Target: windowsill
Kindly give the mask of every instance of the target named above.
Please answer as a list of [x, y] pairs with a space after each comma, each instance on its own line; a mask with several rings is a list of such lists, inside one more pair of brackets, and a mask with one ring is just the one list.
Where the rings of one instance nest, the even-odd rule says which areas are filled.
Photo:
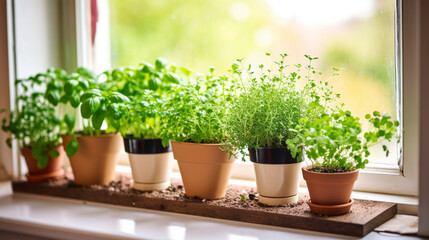
[[[180, 214], [102, 204], [68, 199], [19, 193], [12, 194], [11, 184], [2, 182], [0, 186], [0, 230], [16, 232], [43, 237], [59, 239], [174, 239], [217, 239], [240, 240], [281, 239], [356, 239], [354, 237], [278, 227], [216, 219]], [[383, 233], [370, 232], [364, 239], [385, 239], [387, 234]], [[404, 238], [415, 239], [411, 237]]]
[[[360, 191], [353, 191], [352, 196], [353, 199], [367, 200], [376, 201], [396, 203], [398, 204], [398, 214], [418, 215], [418, 197], [410, 196], [396, 195], [377, 193], [366, 192]], [[248, 186], [256, 187], [256, 182], [250, 180], [230, 179], [229, 184], [241, 185]], [[299, 193], [309, 193], [306, 187], [299, 187]], [[180, 173], [174, 172], [174, 174], [177, 174], [177, 177], [180, 177]]]
[[[397, 203], [398, 205], [398, 214], [402, 214], [413, 215], [418, 216], [418, 197], [412, 196], [396, 195], [390, 194], [376, 193], [360, 191], [353, 191], [352, 198], [356, 199], [386, 202]], [[256, 188], [256, 182], [252, 180], [246, 180], [230, 178], [229, 184], [238, 185], [250, 186]], [[122, 173], [126, 173], [131, 174], [131, 169], [127, 166], [117, 166], [116, 171]], [[178, 168], [174, 168], [172, 174], [172, 178], [181, 178], [180, 172], [178, 172]], [[299, 187], [299, 193], [308, 193], [307, 187]]]

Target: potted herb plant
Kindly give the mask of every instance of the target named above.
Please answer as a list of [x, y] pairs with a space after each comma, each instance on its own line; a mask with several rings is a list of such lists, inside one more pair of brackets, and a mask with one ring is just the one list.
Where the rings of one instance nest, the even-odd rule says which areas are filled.
[[121, 92], [132, 100], [118, 105], [122, 116], [119, 122], [119, 130], [122, 134], [124, 138], [125, 151], [128, 153], [133, 176], [135, 189], [144, 191], [161, 190], [167, 188], [170, 184], [170, 176], [173, 158], [170, 143], [163, 147], [160, 137], [160, 115], [162, 99], [167, 96], [173, 86], [180, 83], [180, 77], [175, 73], [176, 68], [166, 60], [162, 58], [158, 58], [154, 65], [147, 63], [142, 63], [136, 68], [132, 67], [118, 68], [103, 73], [107, 80], [104, 85], [111, 90]]
[[161, 129], [161, 135], [164, 140], [164, 145], [168, 144], [168, 139], [172, 139], [172, 148], [174, 157], [178, 163], [187, 197], [198, 197], [204, 199], [219, 199], [225, 196], [232, 165], [234, 158], [230, 158], [227, 153], [220, 148], [223, 147], [227, 137], [224, 126], [226, 119], [226, 114], [228, 110], [232, 93], [234, 86], [226, 86], [226, 77], [217, 77], [213, 75], [214, 68], [210, 68], [210, 73], [205, 76], [200, 74], [196, 74], [194, 81], [190, 80], [182, 85], [177, 87], [173, 96], [168, 99], [164, 106], [164, 113], [161, 117], [162, 128]]
[[[120, 92], [128, 97], [138, 97], [144, 95], [146, 90], [151, 90], [160, 93], [164, 93], [170, 91], [174, 85], [180, 83], [180, 78], [178, 74], [176, 74], [176, 67], [168, 62], [166, 59], [160, 57], [156, 60], [154, 65], [147, 63], [141, 63], [136, 67], [122, 67], [114, 69], [110, 71], [106, 71], [101, 74], [101, 77], [105, 77], [106, 81], [102, 84], [104, 89]], [[181, 71], [185, 73], [190, 73], [186, 68], [180, 68]]]
[[[301, 77], [302, 66], [299, 64], [295, 65], [296, 70], [286, 74], [286, 66], [285, 59], [288, 54], [281, 54], [281, 60], [275, 61], [276, 71], [267, 69], [261, 64], [256, 73], [252, 70], [252, 66], [244, 67], [240, 59], [232, 65], [233, 80], [239, 83], [241, 93], [234, 98], [226, 123], [226, 128], [229, 134], [227, 150], [236, 155], [242, 155], [243, 161], [248, 154], [254, 166], [257, 187], [259, 194], [259, 202], [268, 205], [283, 205], [298, 202], [298, 183], [300, 176], [301, 158], [296, 157], [296, 152], [291, 152], [288, 148], [288, 140], [293, 139], [297, 134], [289, 129], [306, 115], [310, 120], [316, 118], [323, 110], [326, 102], [336, 97], [330, 91], [328, 85], [321, 81], [317, 84], [313, 77], [317, 71], [310, 63], [316, 59], [306, 55], [310, 62], [306, 67], [307, 76]], [[326, 93], [323, 97], [319, 97], [320, 92]]]
[[161, 95], [150, 90], [146, 90], [145, 94], [133, 101], [121, 104], [119, 108], [122, 114], [119, 124], [119, 129], [124, 139], [125, 150], [129, 156], [130, 164], [134, 181], [134, 189], [145, 191], [150, 191], [166, 189], [170, 186], [170, 176], [173, 157], [170, 142], [164, 147], [160, 136], [160, 119]]
[[386, 114], [381, 114], [375, 110], [372, 115], [368, 114], [364, 117], [370, 122], [370, 127], [368, 131], [362, 131], [361, 125], [358, 118], [351, 115], [350, 111], [337, 110], [329, 114], [322, 114], [320, 118], [311, 120], [307, 118], [300, 119], [298, 124], [292, 129], [296, 134], [294, 138], [290, 140], [288, 145], [293, 152], [303, 155], [298, 149], [305, 149], [306, 158], [310, 159], [311, 165], [302, 167], [303, 178], [306, 180], [311, 200], [307, 202], [312, 212], [321, 214], [334, 215], [347, 213], [354, 201], [350, 198], [354, 183], [358, 177], [359, 169], [363, 169], [368, 162], [371, 146], [381, 145], [387, 156], [389, 153], [387, 146], [380, 143], [390, 141], [397, 138], [397, 128], [399, 125], [399, 121], [392, 121], [390, 116]]
[[[74, 74], [64, 86], [64, 102], [68, 102], [75, 108], [80, 107], [80, 116], [82, 117], [83, 131], [74, 131], [75, 119], [72, 115], [66, 113], [64, 120], [68, 134], [63, 136], [63, 143], [66, 147], [66, 152], [69, 157], [74, 176], [75, 183], [83, 185], [101, 184], [106, 185], [114, 179], [115, 167], [123, 147], [122, 139], [116, 130], [118, 127], [118, 121], [121, 117], [120, 113], [116, 104], [129, 101], [127, 97], [120, 93], [107, 91], [97, 90], [98, 86], [92, 75], [85, 71], [81, 71], [83, 72]], [[107, 130], [101, 130], [102, 123], [107, 122]]]
[[[65, 156], [64, 150], [60, 142], [60, 121], [56, 114], [55, 109], [48, 101], [50, 97], [43, 92], [31, 92], [29, 88], [39, 87], [40, 89], [47, 88], [54, 92], [58, 87], [48, 83], [53, 78], [61, 77], [64, 71], [56, 69], [50, 69], [45, 73], [41, 73], [24, 80], [17, 80], [15, 84], [20, 94], [16, 97], [15, 110], [11, 112], [8, 120], [3, 118], [2, 127], [3, 131], [11, 133], [12, 137], [17, 140], [23, 157], [24, 157], [28, 168], [27, 179], [31, 182], [38, 182], [53, 178], [58, 178], [64, 174], [62, 163]], [[7, 142], [9, 147], [11, 147], [12, 138], [8, 138]], [[53, 94], [51, 100], [55, 100], [55, 94]]]

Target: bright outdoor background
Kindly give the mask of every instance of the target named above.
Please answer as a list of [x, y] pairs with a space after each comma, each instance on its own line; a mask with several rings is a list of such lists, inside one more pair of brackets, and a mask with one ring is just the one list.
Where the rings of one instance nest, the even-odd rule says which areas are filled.
[[[396, 116], [395, 95], [394, 20], [395, 0], [244, 0], [240, 1], [228, 0], [110, 0], [111, 48], [112, 67], [135, 65], [141, 61], [151, 62], [161, 56], [181, 67], [185, 67], [195, 72], [207, 72], [210, 66], [215, 66], [217, 74], [226, 74], [232, 62], [238, 58], [245, 58], [247, 63], [258, 64], [262, 63], [270, 65], [273, 59], [267, 58], [264, 53], [270, 52], [274, 58], [281, 53], [288, 53], [290, 66], [297, 63], [306, 64], [304, 54], [320, 57], [316, 63], [327, 78], [333, 66], [345, 69], [335, 83], [336, 91], [342, 94], [342, 100], [348, 109], [363, 119], [365, 114], [377, 110]], [[397, 164], [398, 158], [396, 144], [390, 144], [391, 152], [389, 158], [384, 158], [380, 152], [373, 152], [371, 162]]]

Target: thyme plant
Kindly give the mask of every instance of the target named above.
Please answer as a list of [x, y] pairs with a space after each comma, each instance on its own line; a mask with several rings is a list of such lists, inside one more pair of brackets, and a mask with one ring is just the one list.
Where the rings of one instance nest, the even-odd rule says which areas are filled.
[[[286, 71], [289, 66], [286, 62], [287, 54], [280, 54], [280, 61], [274, 61], [275, 71], [260, 64], [255, 71], [251, 65], [245, 66], [241, 58], [233, 63], [231, 71], [233, 80], [239, 86], [238, 94], [234, 96], [231, 107], [226, 120], [226, 129], [228, 133], [227, 150], [237, 156], [241, 155], [244, 162], [250, 148], [271, 147], [287, 147], [287, 139], [293, 139], [297, 133], [290, 130], [301, 118], [306, 117], [311, 120], [320, 117], [335, 99], [339, 97], [333, 91], [327, 80], [322, 80], [321, 75], [311, 63], [318, 59], [305, 55], [309, 63], [304, 67], [300, 64], [293, 65], [295, 70], [290, 72]], [[334, 69], [331, 78], [336, 76], [338, 69]], [[290, 149], [296, 152], [297, 149]]]

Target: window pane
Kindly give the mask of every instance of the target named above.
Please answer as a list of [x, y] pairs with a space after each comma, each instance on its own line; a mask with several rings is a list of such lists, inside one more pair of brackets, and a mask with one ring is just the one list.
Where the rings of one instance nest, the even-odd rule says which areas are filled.
[[[207, 72], [209, 66], [215, 66], [217, 73], [224, 74], [234, 60], [238, 58], [246, 58], [246, 62], [255, 64], [272, 62], [264, 54], [269, 51], [273, 55], [288, 53], [289, 64], [305, 63], [304, 54], [320, 57], [318, 65], [324, 73], [329, 73], [332, 67], [344, 68], [335, 86], [347, 108], [364, 120], [364, 114], [377, 110], [396, 116], [395, 73], [395, 40], [394, 22], [395, 0], [257, 0], [238, 1], [222, 0], [159, 0], [155, 1], [145, 0], [110, 0], [111, 28], [112, 66], [135, 65], [142, 61], [152, 61], [161, 56], [181, 66], [185, 66], [197, 72]], [[396, 143], [391, 143], [389, 157], [385, 159], [383, 151], [373, 151], [371, 163], [382, 163], [397, 166], [398, 156]]]

